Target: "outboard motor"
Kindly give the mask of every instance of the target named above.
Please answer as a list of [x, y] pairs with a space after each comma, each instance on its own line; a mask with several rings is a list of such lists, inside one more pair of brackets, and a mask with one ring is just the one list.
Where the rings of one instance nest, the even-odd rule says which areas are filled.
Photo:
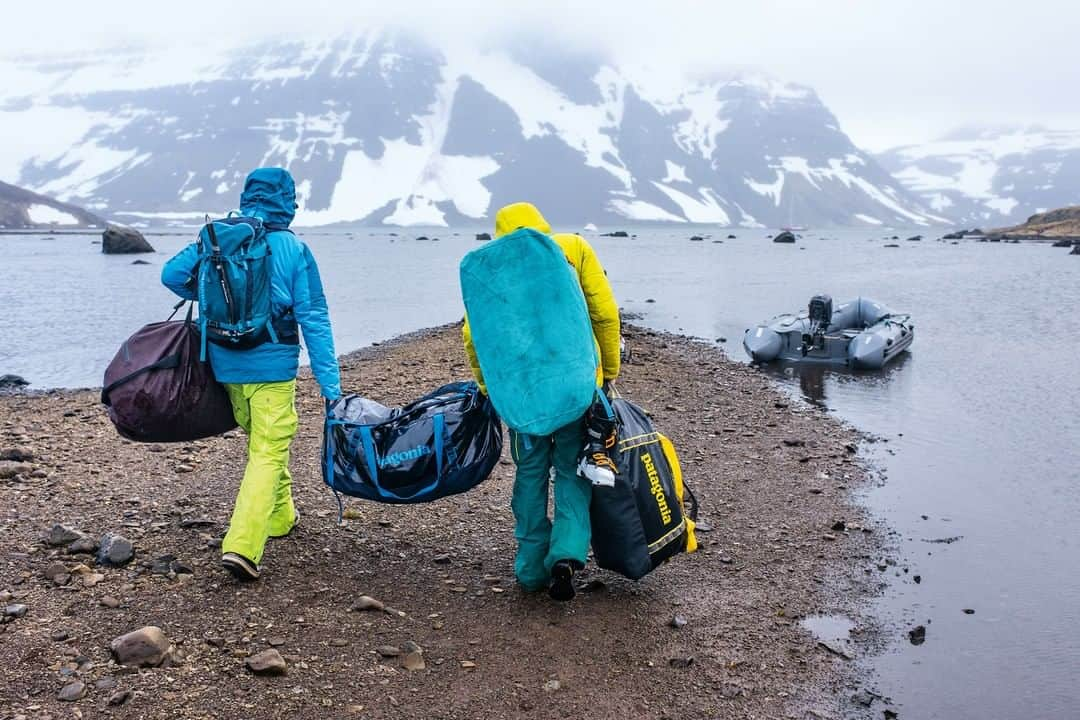
[[804, 357], [811, 349], [824, 349], [824, 335], [831, 323], [833, 314], [832, 299], [830, 295], [817, 295], [811, 298], [808, 307], [808, 317], [810, 324], [809, 333], [803, 335], [802, 352]]

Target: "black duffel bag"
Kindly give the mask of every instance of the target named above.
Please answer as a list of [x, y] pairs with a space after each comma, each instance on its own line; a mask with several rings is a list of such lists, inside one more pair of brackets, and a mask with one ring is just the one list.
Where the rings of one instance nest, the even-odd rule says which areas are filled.
[[108, 408], [109, 417], [122, 437], [141, 442], [180, 442], [196, 440], [220, 434], [238, 427], [225, 389], [214, 377], [209, 363], [200, 362], [200, 336], [189, 306], [186, 319], [178, 321], [170, 320], [146, 325], [125, 341], [105, 371], [101, 400]]
[[486, 479], [500, 458], [502, 447], [502, 427], [491, 403], [474, 382], [456, 382], [444, 386], [400, 409], [390, 409], [357, 395], [346, 396], [328, 405], [324, 436], [323, 459], [324, 480], [336, 492], [379, 502], [397, 504], [428, 502], [449, 495], [467, 491]]
[[639, 579], [673, 556], [683, 552], [693, 552], [698, 548], [693, 526], [697, 515], [696, 498], [684, 483], [679, 462], [673, 445], [667, 437], [656, 431], [647, 415], [642, 409], [622, 398], [614, 398], [611, 403], [617, 420], [618, 434], [617, 450], [613, 455], [619, 472], [612, 487], [593, 486], [590, 508], [593, 553], [598, 565], [635, 580]]

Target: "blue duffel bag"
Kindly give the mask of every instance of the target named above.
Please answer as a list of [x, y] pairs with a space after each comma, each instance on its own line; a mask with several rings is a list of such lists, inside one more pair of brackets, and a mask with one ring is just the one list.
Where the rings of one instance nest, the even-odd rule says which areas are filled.
[[322, 463], [324, 480], [335, 492], [383, 503], [403, 504], [427, 502], [471, 489], [488, 477], [500, 457], [502, 449], [502, 426], [491, 403], [474, 382], [456, 382], [444, 386], [404, 407], [391, 409], [357, 395], [348, 395], [328, 405], [325, 425]]

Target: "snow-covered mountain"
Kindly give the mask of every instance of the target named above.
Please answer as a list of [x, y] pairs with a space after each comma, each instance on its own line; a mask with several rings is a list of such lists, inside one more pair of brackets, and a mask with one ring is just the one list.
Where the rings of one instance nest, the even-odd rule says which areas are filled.
[[299, 223], [457, 224], [477, 221], [507, 202], [531, 199], [559, 225], [637, 221], [684, 221], [738, 225], [913, 225], [939, 220], [842, 132], [836, 119], [811, 89], [747, 73], [688, 78], [613, 65], [598, 57], [536, 47], [528, 51], [437, 47], [392, 33], [381, 32], [317, 42], [273, 43], [208, 56], [199, 52], [151, 55], [128, 53], [64, 60], [29, 60], [5, 69], [9, 87], [0, 91], [0, 132], [20, 139], [0, 162], [22, 184], [127, 221], [191, 220], [232, 207], [246, 172], [258, 165], [286, 165], [299, 184]]
[[917, 194], [935, 211], [963, 225], [1001, 226], [1023, 221], [1032, 214], [1059, 207], [1080, 204], [1080, 131], [1065, 132], [1029, 127], [1025, 128], [964, 129], [956, 131], [936, 142], [892, 149], [878, 158], [908, 189]]

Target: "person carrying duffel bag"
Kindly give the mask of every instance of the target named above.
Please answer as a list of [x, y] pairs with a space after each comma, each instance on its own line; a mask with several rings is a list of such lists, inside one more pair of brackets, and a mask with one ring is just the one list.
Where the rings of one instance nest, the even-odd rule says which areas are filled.
[[248, 175], [240, 201], [239, 215], [206, 223], [197, 240], [166, 263], [161, 282], [182, 298], [198, 300], [203, 347], [218, 380], [225, 385], [237, 421], [249, 436], [247, 465], [222, 548], [222, 565], [240, 580], [256, 580], [260, 574], [260, 564], [268, 538], [286, 536], [299, 520], [292, 499], [289, 450], [299, 422], [295, 408], [296, 375], [299, 367], [299, 333], [302, 329], [314, 377], [327, 401], [341, 396], [339, 369], [335, 354], [329, 314], [316, 261], [308, 247], [288, 228], [297, 208], [293, 177], [283, 168], [258, 168]]
[[[614, 419], [590, 412], [601, 385], [619, 376], [619, 308], [604, 270], [593, 248], [580, 235], [555, 233], [536, 207], [528, 203], [515, 203], [499, 209], [495, 221], [495, 240], [467, 254], [460, 264], [459, 275], [466, 314], [462, 337], [474, 377], [510, 430], [511, 454], [516, 466], [512, 500], [517, 548], [514, 568], [517, 581], [529, 592], [545, 589], [557, 601], [570, 601], [575, 594], [573, 575], [584, 567], [590, 543], [589, 504], [593, 485], [613, 481], [615, 468], [609, 456], [615, 437]], [[552, 520], [548, 518], [549, 488], [553, 484], [554, 507]]]
[[324, 432], [323, 461], [324, 480], [335, 492], [383, 503], [398, 504], [421, 503], [469, 490], [487, 478], [499, 459], [503, 446], [501, 424], [489, 399], [471, 382], [455, 382], [439, 388], [403, 408], [391, 409], [357, 395], [348, 395], [328, 405]]
[[617, 419], [618, 433], [615, 461], [619, 471], [612, 486], [594, 486], [590, 509], [594, 558], [600, 567], [614, 571], [634, 580], [640, 579], [664, 562], [682, 552], [692, 553], [698, 548], [694, 530], [697, 513], [697, 501], [685, 483], [672, 441], [655, 429], [645, 411], [622, 397], [615, 397], [610, 402]]
[[[192, 310], [190, 305], [186, 318], [148, 324], [125, 341], [105, 371], [101, 400], [108, 409], [108, 416], [122, 437], [141, 442], [187, 442], [223, 433], [237, 426], [226, 390], [214, 377], [210, 366], [199, 359], [201, 343], [200, 333], [192, 318]], [[173, 315], [185, 304], [182, 300], [174, 309]]]

